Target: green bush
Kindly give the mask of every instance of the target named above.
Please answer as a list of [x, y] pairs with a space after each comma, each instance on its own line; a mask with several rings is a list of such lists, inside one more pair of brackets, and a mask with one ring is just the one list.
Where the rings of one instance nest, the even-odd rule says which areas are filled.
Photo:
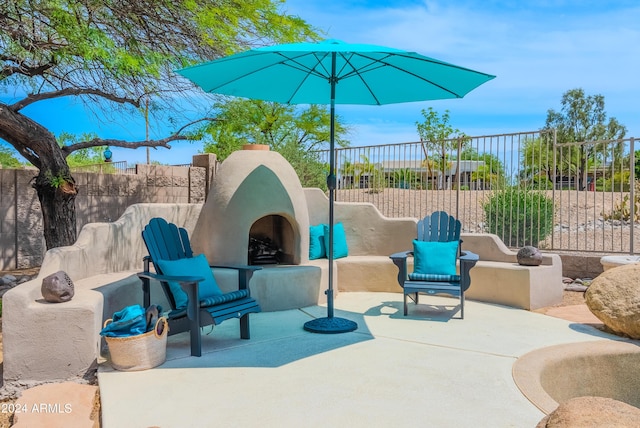
[[493, 194], [483, 206], [487, 225], [490, 233], [498, 235], [508, 247], [521, 247], [527, 245], [537, 246], [542, 241], [551, 234], [554, 224], [553, 200], [543, 192], [520, 189], [516, 187], [510, 187]]
[[620, 192], [618, 191], [626, 192], [630, 191], [630, 171], [621, 171], [614, 174], [612, 178], [605, 179], [601, 177], [596, 180], [595, 188], [599, 191], [609, 191]]

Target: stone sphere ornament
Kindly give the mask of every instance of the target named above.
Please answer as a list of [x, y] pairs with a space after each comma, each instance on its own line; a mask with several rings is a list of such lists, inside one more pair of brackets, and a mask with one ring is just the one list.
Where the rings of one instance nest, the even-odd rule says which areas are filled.
[[66, 272], [62, 271], [59, 271], [46, 277], [42, 281], [41, 292], [45, 301], [52, 303], [60, 303], [70, 301], [74, 295], [74, 284]]
[[529, 246], [524, 246], [519, 250], [517, 254], [517, 258], [518, 264], [526, 266], [537, 266], [541, 265], [542, 261], [542, 254], [537, 247]]

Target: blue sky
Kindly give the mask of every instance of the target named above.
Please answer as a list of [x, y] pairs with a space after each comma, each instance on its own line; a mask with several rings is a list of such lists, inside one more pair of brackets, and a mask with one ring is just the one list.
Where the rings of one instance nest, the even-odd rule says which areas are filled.
[[[382, 106], [337, 106], [337, 112], [352, 128], [351, 141], [354, 146], [417, 141], [415, 122], [421, 120], [420, 109], [432, 107], [441, 113], [449, 109], [451, 125], [472, 136], [536, 130], [543, 127], [548, 108], [559, 110], [561, 95], [569, 89], [583, 88], [588, 95], [602, 94], [605, 98], [606, 112], [628, 127], [627, 137], [640, 137], [640, 4], [636, 1], [586, 1], [574, 0], [498, 1], [484, 0], [440, 1], [288, 0], [284, 7], [288, 13], [298, 15], [326, 33], [327, 38], [337, 38], [347, 42], [378, 44], [407, 50], [498, 76], [461, 99]], [[144, 123], [141, 117], [115, 123], [96, 119], [66, 102], [52, 102], [46, 105], [32, 107], [25, 112], [57, 133], [64, 131], [74, 133], [97, 132], [100, 136], [136, 140], [144, 138]], [[151, 150], [151, 159], [170, 164], [190, 163], [192, 155], [203, 149], [199, 144], [173, 143], [171, 150]], [[113, 160], [126, 160], [131, 163], [146, 162], [145, 148], [133, 151], [115, 148]], [[168, 130], [164, 125], [155, 122], [151, 127], [151, 137], [163, 137]]]

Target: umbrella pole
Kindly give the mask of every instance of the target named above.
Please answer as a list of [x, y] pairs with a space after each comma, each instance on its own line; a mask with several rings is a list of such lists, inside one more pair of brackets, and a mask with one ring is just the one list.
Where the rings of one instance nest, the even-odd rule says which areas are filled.
[[336, 185], [335, 166], [335, 110], [336, 62], [336, 53], [332, 52], [332, 76], [330, 77], [331, 93], [330, 118], [330, 157], [329, 174], [327, 178], [327, 186], [329, 190], [329, 235], [327, 252], [328, 260], [328, 290], [326, 291], [327, 299], [327, 318], [318, 318], [308, 322], [304, 326], [305, 330], [316, 333], [341, 333], [353, 331], [357, 329], [357, 324], [350, 320], [334, 317], [334, 302], [333, 283], [334, 259], [333, 249], [334, 227], [334, 202]]

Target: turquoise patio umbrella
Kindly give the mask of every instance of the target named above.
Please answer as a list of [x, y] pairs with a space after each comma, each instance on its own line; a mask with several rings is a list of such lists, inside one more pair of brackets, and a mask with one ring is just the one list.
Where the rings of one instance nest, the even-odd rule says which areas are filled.
[[289, 104], [330, 104], [330, 167], [327, 183], [329, 191], [329, 237], [328, 241], [329, 277], [327, 295], [328, 316], [305, 323], [304, 328], [309, 331], [320, 333], [340, 333], [356, 330], [357, 324], [352, 321], [333, 316], [333, 250], [334, 194], [336, 187], [334, 143], [335, 104], [379, 105], [440, 99], [459, 98], [496, 76], [468, 69], [415, 53], [392, 48], [365, 44], [351, 44], [336, 40], [326, 40], [318, 43], [306, 43], [284, 44], [258, 48], [179, 70], [178, 73], [192, 81], [207, 92]]

